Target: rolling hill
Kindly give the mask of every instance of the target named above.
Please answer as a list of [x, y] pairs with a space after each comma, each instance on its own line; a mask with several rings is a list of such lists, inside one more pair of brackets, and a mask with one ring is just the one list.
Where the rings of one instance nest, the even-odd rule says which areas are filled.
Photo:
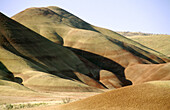
[[[103, 86], [93, 79], [85, 75], [89, 73], [89, 71], [85, 66], [73, 52], [62, 46], [54, 44], [54, 43], [34, 32], [22, 25], [11, 19], [7, 17], [1, 13], [0, 16], [0, 27], [1, 47], [1, 61], [14, 75], [22, 78], [23, 80], [23, 84], [25, 84], [29, 86], [33, 86], [35, 88], [40, 87], [46, 87], [50, 86], [51, 89], [54, 86], [56, 89], [58, 86], [55, 84], [60, 84], [60, 79], [62, 80], [61, 83], [61, 87], [57, 89], [65, 88], [64, 85], [66, 86], [67, 91], [69, 86], [70, 87], [69, 91], [71, 91], [71, 88], [78, 87], [82, 88], [85, 87], [84, 91], [88, 90], [88, 86], [81, 83], [89, 80], [92, 82], [88, 84], [93, 84], [92, 86], [96, 87], [97, 86], [103, 88]], [[51, 86], [49, 82], [48, 84], [45, 79], [47, 78], [48, 80], [48, 77], [53, 79], [57, 81], [49, 80], [53, 82]], [[44, 84], [36, 83], [37, 79], [41, 79], [44, 80], [43, 83]], [[87, 80], [83, 80], [83, 77], [87, 78], [85, 79]], [[28, 84], [29, 80], [32, 83]], [[45, 74], [45, 73], [49, 74], [49, 76]], [[45, 78], [42, 76], [45, 75], [46, 78]], [[39, 72], [41, 75], [38, 76]], [[82, 74], [81, 76], [79, 75]]]
[[[128, 43], [129, 44], [134, 45], [142, 49], [161, 56], [162, 57], [166, 57], [160, 53], [146, 47], [140, 44], [121, 35], [117, 33], [110, 30], [94, 26], [84, 21], [72, 14], [58, 7], [52, 6], [48, 6], [50, 7], [30, 8], [29, 8], [13, 16], [12, 19], [13, 19], [28, 27], [38, 33], [50, 40], [54, 42], [59, 44], [63, 44], [63, 41], [65, 46], [70, 46], [70, 48], [74, 44], [75, 45], [80, 45], [85, 39], [87, 43], [87, 41], [93, 39], [95, 36], [95, 41], [97, 41], [97, 39], [100, 39], [100, 42], [103, 38], [103, 42], [104, 42], [107, 36], [110, 38], [118, 40], [124, 43]], [[80, 39], [78, 44], [77, 43], [75, 36], [79, 36], [80, 37], [76, 37]], [[73, 39], [76, 41], [76, 44], [74, 43], [71, 43]], [[99, 38], [96, 38], [96, 36], [99, 37]], [[71, 34], [75, 33], [74, 34], [74, 35]]]
[[[119, 83], [113, 84], [117, 79], [110, 81], [116, 75], [117, 78], [126, 85], [128, 85], [131, 83], [125, 79], [124, 70], [129, 66], [139, 64], [157, 64], [169, 62], [169, 58], [166, 56], [137, 42], [123, 36], [113, 31], [106, 29], [94, 26], [84, 21], [72, 14], [58, 7], [50, 6], [51, 7], [29, 8], [13, 16], [12, 19], [17, 21], [43, 36], [49, 40], [57, 44], [62, 45], [66, 47], [70, 50], [74, 52], [86, 66], [89, 70], [94, 79], [98, 80], [105, 84], [105, 86], [111, 88], [116, 87], [120, 87]], [[102, 71], [99, 70], [105, 70], [107, 75], [103, 75]], [[112, 77], [111, 79], [108, 77]]]
[[[116, 89], [81, 101], [57, 107], [57, 109], [67, 110], [68, 109], [82, 109], [89, 110], [87, 109], [101, 110], [109, 108], [112, 109], [144, 109], [153, 107], [166, 110], [168, 106], [169, 95], [167, 91], [169, 91], [169, 81], [164, 80], [170, 80], [170, 58], [166, 56], [169, 50], [168, 46], [169, 42], [168, 41], [169, 37], [165, 36], [163, 42], [156, 47], [160, 38], [155, 36], [153, 37], [158, 40], [151, 44], [150, 48], [145, 44], [152, 42], [153, 36], [145, 34], [148, 40], [139, 41], [145, 38], [143, 37], [134, 37], [128, 38], [116, 32], [89, 24], [76, 16], [58, 7], [50, 6], [49, 7], [29, 8], [17, 14], [10, 18], [1, 13], [0, 14], [0, 95], [0, 104], [6, 100], [15, 102], [15, 98], [18, 96], [28, 101], [30, 97], [36, 98], [37, 97], [51, 99], [52, 97], [56, 98], [55, 92], [96, 92], [98, 93], [106, 91], [109, 89]], [[158, 82], [144, 83], [150, 81], [156, 81]], [[56, 109], [56, 106], [49, 108], [52, 109]], [[162, 45], [166, 46], [162, 49], [161, 49]], [[159, 50], [165, 54], [158, 52]], [[18, 97], [16, 100], [19, 101]]]

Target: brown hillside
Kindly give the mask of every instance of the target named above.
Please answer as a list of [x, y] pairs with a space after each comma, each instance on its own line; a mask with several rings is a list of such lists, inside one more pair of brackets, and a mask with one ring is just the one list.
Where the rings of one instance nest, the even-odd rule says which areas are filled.
[[139, 64], [130, 66], [125, 69], [125, 73], [127, 78], [131, 80], [134, 84], [140, 84], [144, 82], [158, 80], [170, 80], [170, 63], [166, 63], [164, 64]]
[[70, 103], [65, 105], [57, 106], [50, 106], [41, 108], [33, 109], [34, 110], [47, 110], [45, 109], [54, 110], [153, 110], [169, 110], [170, 106], [170, 101], [169, 103], [170, 97], [170, 93], [169, 95], [170, 87], [170, 81], [156, 81], [154, 82], [150, 82], [139, 85], [125, 87], [107, 92], [94, 96], [75, 102]]

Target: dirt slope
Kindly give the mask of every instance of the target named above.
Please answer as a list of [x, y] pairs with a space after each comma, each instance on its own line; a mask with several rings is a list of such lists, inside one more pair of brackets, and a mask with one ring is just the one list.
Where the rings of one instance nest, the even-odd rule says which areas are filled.
[[158, 80], [170, 80], [170, 63], [166, 63], [164, 64], [139, 64], [130, 66], [125, 69], [125, 73], [127, 78], [131, 80], [134, 84], [140, 84], [144, 82]]
[[131, 86], [126, 87], [114, 90], [107, 92], [94, 96], [75, 102], [64, 105], [58, 106], [51, 106], [40, 108], [31, 109], [34, 110], [43, 110], [47, 109], [52, 110], [126, 110], [152, 110], [150, 109], [159, 110], [169, 110], [170, 106], [170, 101], [169, 103], [170, 97], [170, 93], [169, 95], [170, 87], [170, 81], [155, 81], [151, 82], [150, 82], [139, 85]]

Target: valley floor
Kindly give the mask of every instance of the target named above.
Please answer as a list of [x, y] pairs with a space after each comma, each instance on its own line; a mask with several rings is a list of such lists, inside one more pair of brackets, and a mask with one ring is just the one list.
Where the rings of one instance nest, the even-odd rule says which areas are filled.
[[29, 96], [26, 95], [22, 97], [14, 96], [1, 96], [0, 94], [0, 110], [2, 109], [3, 110], [9, 110], [22, 109], [33, 108], [42, 106], [55, 105], [63, 104], [79, 100], [95, 95], [100, 93], [94, 92], [56, 92], [54, 93], [45, 93], [50, 96], [49, 97]]

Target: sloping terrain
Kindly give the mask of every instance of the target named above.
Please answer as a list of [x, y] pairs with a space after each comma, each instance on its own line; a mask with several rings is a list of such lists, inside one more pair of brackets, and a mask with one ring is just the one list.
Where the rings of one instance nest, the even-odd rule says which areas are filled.
[[152, 110], [150, 109], [159, 110], [169, 110], [170, 106], [170, 101], [169, 103], [170, 97], [170, 93], [169, 95], [170, 87], [170, 81], [152, 81], [154, 82], [150, 82], [139, 85], [125, 87], [114, 90], [97, 95], [91, 97], [75, 102], [70, 103], [65, 105], [55, 106], [51, 106], [32, 109], [35, 110], [44, 110], [48, 109], [53, 110]]
[[[138, 59], [134, 60], [131, 50], [137, 50], [138, 53], [138, 48], [140, 48], [140, 54], [141, 54], [153, 60], [155, 60], [150, 62], [155, 63], [165, 62], [159, 59], [160, 56], [161, 57], [166, 58], [163, 60], [168, 60], [167, 57], [158, 52], [157, 52], [142, 45], [110, 30], [109, 30], [102, 28], [97, 27], [89, 24], [79, 18], [68, 12], [58, 7], [50, 6], [51, 7], [33, 8], [29, 8], [19, 13], [11, 18], [15, 20], [26, 26], [45, 37], [54, 42], [59, 43], [55, 41], [59, 38], [57, 37], [63, 38], [64, 45], [67, 46], [74, 48], [83, 50], [85, 51], [94, 53], [100, 55], [115, 61], [125, 67], [130, 63], [135, 63], [139, 62]], [[112, 56], [108, 53], [116, 53], [118, 52], [114, 52], [118, 50], [120, 51], [122, 49], [121, 43], [129, 45], [122, 48], [128, 52], [127, 53], [127, 54], [131, 53], [128, 59], [126, 59], [126, 60], [120, 56], [117, 55], [115, 56], [112, 54]], [[147, 51], [153, 53], [155, 53], [150, 55], [148, 54], [150, 53], [145, 53], [145, 51]], [[154, 54], [159, 55], [158, 59]], [[129, 46], [133, 49], [129, 49], [128, 47]], [[115, 60], [119, 58], [120, 59], [119, 61]], [[134, 44], [134, 47], [130, 46]], [[114, 58], [112, 57], [118, 57], [118, 58]], [[50, 38], [53, 36], [53, 39]], [[125, 60], [124, 61], [122, 61], [121, 59]], [[61, 42], [58, 44], [62, 44]]]
[[[18, 77], [14, 77], [14, 76], [0, 61], [0, 104], [3, 103], [9, 102], [7, 103], [9, 103], [13, 101], [15, 102], [18, 101], [16, 98], [12, 98], [18, 96], [18, 97], [22, 96], [26, 97], [35, 96], [33, 97], [37, 96], [35, 97], [42, 96], [40, 97], [46, 96], [35, 92], [30, 89], [27, 88], [22, 85], [21, 86], [22, 80], [22, 79]], [[10, 98], [8, 97], [13, 96]], [[1, 106], [0, 108], [1, 110]]]
[[15, 81], [14, 75], [0, 62], [0, 80], [4, 80]]
[[[92, 91], [96, 88], [92, 88], [86, 85], [94, 86], [92, 87], [104, 88], [104, 86], [102, 85], [94, 79], [87, 76], [90, 72], [89, 71], [86, 67], [73, 52], [69, 50], [62, 46], [56, 44], [46, 39], [38, 34], [34, 32], [22, 25], [11, 19], [7, 17], [1, 13], [0, 16], [0, 35], [1, 49], [0, 49], [2, 52], [0, 57], [3, 64], [15, 75], [21, 77], [23, 80], [23, 85], [25, 82], [29, 86], [35, 86], [37, 89], [39, 85], [40, 86], [44, 87], [44, 88], [48, 86], [57, 88], [57, 82], [61, 82], [58, 80], [62, 80], [62, 84], [59, 88], [63, 87], [62, 90], [64, 91], [70, 90], [70, 91], [74, 90], [75, 92], [75, 88], [80, 88], [80, 90], [85, 91]], [[43, 74], [40, 72], [44, 72], [50, 75], [48, 76], [50, 77], [54, 77], [53, 79], [48, 81], [48, 82], [46, 82], [48, 78], [46, 74], [45, 76], [47, 79], [43, 78], [43, 75], [38, 75], [39, 73]], [[37, 79], [43, 79], [42, 83], [36, 83]], [[49, 83], [51, 80], [54, 83]], [[72, 87], [68, 90], [67, 87]], [[81, 88], [85, 87], [85, 89], [81, 89]], [[56, 77], [53, 76], [54, 74]], [[55, 78], [56, 82], [54, 80]], [[27, 83], [30, 82], [32, 83]]]
[[163, 35], [159, 34], [161, 35], [156, 35], [142, 36], [136, 36], [128, 37], [131, 39], [140, 43], [144, 45], [160, 52], [164, 54], [169, 56], [170, 54], [170, 35]]
[[157, 51], [169, 56], [170, 54], [170, 35], [162, 34], [153, 34], [149, 33], [135, 32], [117, 32], [120, 34], [128, 38], [138, 42], [144, 45]]
[[[40, 73], [34, 71], [29, 73], [30, 76], [41, 75], [41, 77], [36, 77], [37, 79], [34, 77], [29, 78], [28, 81], [24, 82], [24, 85], [22, 83], [22, 79], [18, 77], [14, 77], [14, 76], [0, 61], [0, 110], [6, 110], [13, 109], [10, 107], [14, 107], [14, 104], [16, 107], [23, 108], [32, 107], [36, 105], [47, 104], [52, 104], [50, 103], [58, 104], [65, 103], [62, 101], [66, 98], [69, 98], [70, 100], [71, 101], [78, 100], [100, 93], [96, 88], [91, 89], [86, 85], [85, 85], [82, 87], [80, 87], [80, 84], [79, 83], [68, 81], [70, 80], [64, 81], [64, 79], [57, 79], [56, 76], [47, 74], [48, 73]], [[38, 85], [40, 85], [40, 87], [32, 88], [35, 90], [32, 90], [26, 87], [25, 86], [32, 84], [35, 84], [35, 80]], [[55, 91], [70, 91], [73, 90], [77, 92], [57, 92]], [[70, 85], [69, 87], [73, 86], [73, 88], [62, 88], [66, 86], [67, 86]], [[97, 91], [95, 92], [78, 92], [79, 91]], [[50, 91], [54, 91], [56, 92], [55, 93], [50, 92]], [[45, 90], [48, 91], [48, 93], [44, 92]], [[44, 91], [43, 87], [46, 86]], [[51, 87], [50, 89], [50, 86], [53, 86], [53, 88]], [[41, 92], [34, 91], [37, 90]], [[76, 87], [76, 85], [79, 85], [79, 86]], [[55, 89], [59, 89], [60, 90], [55, 90]], [[25, 73], [25, 74], [29, 75], [26, 73]], [[60, 88], [57, 87], [60, 86]], [[30, 83], [28, 82], [31, 81]], [[29, 106], [24, 106], [27, 105]], [[54, 86], [55, 84], [55, 88]]]
[[166, 63], [164, 64], [147, 64], [149, 65], [143, 64], [139, 64], [130, 66], [125, 69], [125, 73], [128, 78], [135, 84], [140, 84], [144, 82], [156, 80], [170, 80], [170, 63]]
[[[12, 19], [0, 13], [0, 103], [9, 102], [15, 102], [16, 97], [17, 102], [25, 100], [26, 101], [30, 100], [32, 101], [39, 97], [38, 100], [52, 100], [57, 96], [52, 93], [63, 92], [89, 92], [102, 92], [108, 89], [113, 89], [118, 88], [118, 89], [88, 98], [84, 100], [57, 107], [53, 105], [47, 109], [76, 110], [87, 110], [91, 109], [95, 110], [114, 109], [144, 109], [168, 109], [170, 97], [168, 93], [170, 89], [170, 82], [165, 80], [170, 80], [170, 58], [165, 55], [158, 52], [139, 43], [110, 30], [94, 26], [84, 21], [70, 13], [58, 7], [50, 6], [51, 7], [29, 8], [13, 16]], [[165, 52], [169, 49], [167, 46], [169, 37], [164, 37], [165, 47]], [[154, 81], [157, 80], [161, 80], [161, 81], [149, 83], [145, 83], [143, 82]], [[124, 87], [125, 86], [132, 85], [133, 82], [134, 86]], [[163, 46], [162, 44], [157, 47]]]
[[[169, 62], [170, 60], [168, 57], [156, 51], [127, 38], [117, 33], [110, 30], [94, 26], [84, 21], [70, 13], [58, 7], [51, 6], [49, 7], [33, 8], [29, 8], [19, 13], [11, 18], [15, 20], [28, 27], [34, 31], [40, 34], [51, 41], [60, 45], [66, 46], [69, 50], [73, 51], [86, 66], [90, 72], [89, 77], [93, 77], [94, 79], [99, 81], [104, 84], [108, 88], [115, 88], [131, 84], [131, 81], [126, 80], [125, 76], [124, 71], [127, 67], [136, 64], [157, 64]], [[102, 70], [105, 70], [104, 75]]]

